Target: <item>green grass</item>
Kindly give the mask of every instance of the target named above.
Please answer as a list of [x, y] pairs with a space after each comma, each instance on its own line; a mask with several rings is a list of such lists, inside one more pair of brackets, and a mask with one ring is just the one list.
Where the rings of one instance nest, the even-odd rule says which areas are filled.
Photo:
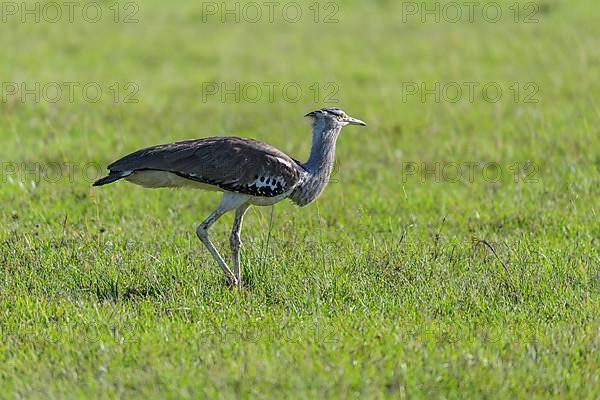
[[[24, 23], [10, 18], [0, 25], [2, 83], [97, 82], [104, 91], [100, 102], [85, 102], [77, 91], [74, 101], [47, 102], [10, 96], [0, 104], [2, 178], [0, 191], [0, 393], [6, 398], [148, 397], [159, 397], [433, 398], [598, 398], [600, 394], [600, 272], [598, 211], [600, 155], [600, 60], [598, 10], [594, 1], [542, 1], [533, 24], [514, 23], [507, 4], [501, 22], [421, 23], [417, 16], [404, 23], [399, 1], [339, 2], [338, 24], [315, 24], [310, 13], [298, 23], [221, 23], [217, 17], [203, 20], [200, 2], [139, 2], [138, 24], [102, 22]], [[336, 83], [338, 106], [369, 123], [368, 128], [345, 128], [338, 143], [337, 165], [332, 182], [317, 202], [301, 210], [287, 203], [249, 212], [242, 234], [244, 291], [236, 292], [226, 287], [220, 270], [195, 236], [195, 228], [220, 200], [217, 194], [193, 191], [147, 190], [122, 182], [95, 190], [90, 183], [110, 161], [144, 146], [194, 137], [226, 134], [248, 136], [269, 142], [299, 159], [307, 158], [311, 134], [300, 116], [324, 104], [324, 92], [316, 102], [308, 87]], [[492, 104], [477, 92], [474, 101], [442, 102], [401, 96], [403, 83], [496, 82], [505, 90], [502, 100]], [[201, 96], [205, 82], [299, 83], [304, 93], [295, 104], [276, 94], [272, 102], [265, 94], [256, 103]], [[475, 162], [474, 178], [453, 182], [416, 175], [402, 177], [408, 162], [427, 165]], [[137, 103], [112, 102], [108, 87], [117, 82], [138, 84]], [[537, 103], [515, 102], [509, 88], [516, 82], [537, 84]], [[225, 251], [232, 217], [227, 214], [212, 230], [216, 245]], [[483, 179], [482, 163], [496, 162], [503, 174], [496, 183]], [[46, 172], [58, 162], [64, 173], [57, 181], [32, 172], [35, 166]], [[511, 166], [535, 165], [532, 181], [522, 169], [514, 176]], [[65, 163], [75, 163], [73, 177], [66, 174]], [[107, 14], [112, 2], [101, 2]], [[91, 179], [83, 169], [89, 162]]]

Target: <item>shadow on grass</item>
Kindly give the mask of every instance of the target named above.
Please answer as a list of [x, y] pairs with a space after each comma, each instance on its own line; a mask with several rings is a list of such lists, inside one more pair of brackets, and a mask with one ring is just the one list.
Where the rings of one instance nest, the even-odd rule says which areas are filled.
[[[152, 284], [144, 285], [143, 283], [139, 285], [129, 285], [124, 287], [116, 281], [105, 282], [97, 282], [95, 286], [91, 290], [96, 296], [99, 301], [110, 301], [114, 302], [123, 301], [149, 299], [162, 299], [169, 295], [174, 288], [172, 285], [166, 285]], [[224, 278], [218, 280], [214, 287], [214, 291], [225, 289], [236, 290], [229, 281]], [[196, 285], [198, 284], [190, 281], [187, 285]]]
[[97, 298], [101, 300], [117, 301], [122, 300], [132, 300], [149, 298], [153, 298], [157, 299], [163, 296], [164, 289], [153, 285], [146, 287], [138, 287], [136, 286], [121, 288], [115, 285], [112, 285], [108, 287], [99, 285], [97, 285], [95, 290]]

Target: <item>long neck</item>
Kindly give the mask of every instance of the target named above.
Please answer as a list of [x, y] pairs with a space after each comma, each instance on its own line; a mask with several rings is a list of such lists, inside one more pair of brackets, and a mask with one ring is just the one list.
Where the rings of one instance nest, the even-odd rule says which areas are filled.
[[325, 178], [328, 178], [332, 170], [335, 157], [335, 147], [340, 128], [336, 127], [329, 130], [313, 130], [313, 135], [311, 151], [309, 158], [303, 166], [311, 175], [316, 176], [326, 175]]
[[307, 162], [302, 165], [308, 173], [306, 178], [299, 186], [290, 197], [293, 202], [301, 206], [308, 204], [317, 198], [326, 186], [334, 166], [335, 152], [335, 146], [341, 127], [337, 126], [323, 126], [320, 124], [315, 124], [313, 128], [313, 138], [310, 156]]

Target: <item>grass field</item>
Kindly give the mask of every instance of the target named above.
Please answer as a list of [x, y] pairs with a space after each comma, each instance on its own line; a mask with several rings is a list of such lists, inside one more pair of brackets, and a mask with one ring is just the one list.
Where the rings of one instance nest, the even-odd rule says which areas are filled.
[[[60, 22], [47, 3], [3, 3], [0, 28], [2, 94], [0, 123], [2, 172], [0, 190], [0, 398], [150, 397], [241, 398], [598, 398], [600, 394], [600, 259], [599, 254], [600, 134], [600, 14], [594, 1], [545, 0], [535, 3], [494, 2], [503, 13], [498, 23], [482, 11], [484, 3], [455, 23], [448, 2], [426, 2], [434, 14], [420, 14], [423, 4], [387, 1], [319, 3], [297, 2], [303, 14], [296, 22], [295, 10], [275, 8], [272, 23], [264, 6], [261, 20], [241, 2], [223, 22], [222, 3], [145, 1], [132, 3], [99, 2], [102, 18], [79, 2], [70, 22], [64, 4]], [[90, 185], [111, 161], [139, 148], [182, 139], [218, 135], [247, 136], [263, 140], [304, 161], [309, 154], [310, 132], [301, 115], [323, 106], [337, 106], [368, 123], [368, 128], [345, 128], [338, 142], [334, 177], [319, 200], [304, 209], [287, 204], [249, 211], [242, 234], [244, 290], [229, 290], [218, 267], [195, 236], [195, 228], [218, 204], [219, 194], [194, 191], [147, 190], [122, 182], [97, 189]], [[212, 229], [216, 246], [226, 251], [232, 216], [227, 214]], [[19, 14], [27, 6], [34, 14]]]

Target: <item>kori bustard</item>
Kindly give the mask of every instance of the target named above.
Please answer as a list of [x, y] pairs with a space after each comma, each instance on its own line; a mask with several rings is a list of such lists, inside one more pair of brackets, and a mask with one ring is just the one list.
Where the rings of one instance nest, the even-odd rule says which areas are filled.
[[[336, 141], [342, 128], [347, 125], [366, 125], [363, 121], [351, 117], [338, 108], [325, 108], [305, 114], [312, 120], [312, 146], [308, 162], [300, 163], [274, 147], [256, 140], [237, 137], [211, 137], [149, 147], [132, 153], [109, 165], [109, 175], [95, 182], [93, 186], [100, 186], [122, 179], [148, 188], [169, 187], [185, 187], [225, 192], [217, 209], [196, 228], [197, 236], [208, 249], [232, 285], [241, 287], [240, 248], [240, 234], [243, 217], [250, 205], [269, 206], [288, 198], [297, 206], [305, 206], [317, 198], [326, 186], [333, 167]], [[235, 209], [235, 217], [230, 237], [233, 271], [225, 262], [209, 238], [208, 229], [224, 214]]]

